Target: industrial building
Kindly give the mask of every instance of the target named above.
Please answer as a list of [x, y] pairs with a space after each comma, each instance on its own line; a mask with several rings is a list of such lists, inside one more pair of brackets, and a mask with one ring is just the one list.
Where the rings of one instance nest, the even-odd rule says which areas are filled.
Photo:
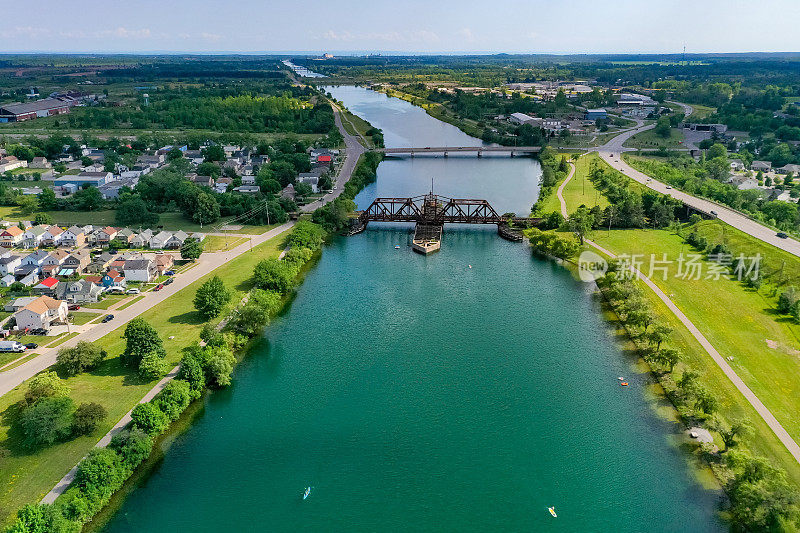
[[41, 100], [25, 103], [14, 103], [0, 106], [0, 122], [19, 122], [44, 117], [53, 116], [68, 113], [72, 102], [57, 98], [46, 98]]

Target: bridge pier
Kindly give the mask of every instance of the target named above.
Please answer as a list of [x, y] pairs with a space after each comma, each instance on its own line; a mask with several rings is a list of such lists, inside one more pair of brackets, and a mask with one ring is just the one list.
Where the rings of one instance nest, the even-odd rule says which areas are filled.
[[482, 156], [482, 150], [478, 150], [477, 155], [478, 158], [481, 158]]
[[513, 150], [511, 151], [510, 152], [510, 156], [511, 158], [515, 157], [515, 154]]
[[446, 151], [444, 151], [443, 155], [446, 159], [448, 156], [448, 152]]

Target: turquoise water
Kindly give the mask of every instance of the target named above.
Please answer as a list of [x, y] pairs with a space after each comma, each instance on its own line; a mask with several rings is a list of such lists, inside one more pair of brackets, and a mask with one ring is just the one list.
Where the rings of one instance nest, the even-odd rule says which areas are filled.
[[[498, 238], [493, 228], [447, 227], [441, 252], [426, 258], [408, 250], [408, 228], [370, 226], [364, 234], [334, 240], [300, 288], [286, 315], [276, 319], [237, 371], [231, 388], [208, 396], [203, 417], [173, 444], [160, 465], [128, 498], [105, 531], [558, 531], [723, 531], [714, 514], [719, 494], [699, 488], [682, 452], [668, 442], [674, 426], [656, 416], [642, 393], [650, 377], [636, 375], [601, 317], [590, 287], [575, 281], [564, 268], [532, 258], [525, 246]], [[534, 201], [503, 192], [490, 199], [503, 211]], [[502, 177], [514, 186], [524, 186], [530, 176], [522, 166]], [[388, 163], [381, 163], [377, 187], [362, 192], [360, 205], [382, 187]], [[492, 158], [479, 163], [489, 175], [499, 175]], [[395, 161], [412, 173], [416, 161]], [[616, 377], [627, 376], [631, 386], [622, 389]], [[554, 504], [560, 517], [553, 519], [546, 508]], [[312, 485], [311, 497], [302, 501], [302, 490]], [[375, 124], [379, 117], [364, 115]]]

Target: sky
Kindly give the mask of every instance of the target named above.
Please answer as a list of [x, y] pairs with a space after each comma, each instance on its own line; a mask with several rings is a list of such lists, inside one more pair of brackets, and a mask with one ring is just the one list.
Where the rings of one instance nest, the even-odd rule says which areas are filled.
[[156, 52], [245, 53], [296, 52], [371, 53], [680, 53], [685, 45], [687, 53], [800, 51], [800, 0], [545, 0], [402, 0], [398, 1], [312, 0], [69, 0], [36, 0], [24, 2], [0, 1], [9, 4], [0, 31], [0, 53], [23, 52], [110, 52], [143, 53]]

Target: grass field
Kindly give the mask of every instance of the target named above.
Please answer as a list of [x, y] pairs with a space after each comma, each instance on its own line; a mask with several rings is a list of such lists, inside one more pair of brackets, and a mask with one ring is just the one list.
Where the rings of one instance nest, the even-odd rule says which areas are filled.
[[208, 235], [204, 242], [204, 250], [207, 252], [215, 252], [234, 248], [239, 245], [245, 242], [247, 239], [243, 237], [235, 237], [237, 236], [226, 237], [215, 235]]
[[82, 308], [87, 309], [96, 309], [107, 310], [111, 306], [120, 301], [128, 297], [128, 295], [120, 294], [107, 294], [101, 301], [93, 303], [82, 305]]
[[633, 136], [626, 141], [623, 146], [635, 148], [657, 148], [661, 147], [668, 148], [674, 148], [681, 147], [685, 137], [683, 131], [672, 127], [670, 130], [670, 137], [666, 138], [660, 136], [652, 129], [639, 133]]
[[697, 104], [691, 104], [693, 108], [693, 113], [687, 118], [690, 120], [700, 120], [705, 118], [716, 112], [716, 108], [711, 107]]
[[[800, 440], [800, 422], [795, 415], [800, 407], [800, 326], [775, 314], [776, 297], [768, 287], [758, 292], [745, 288], [738, 280], [720, 279], [685, 279], [676, 276], [679, 264], [675, 261], [667, 266], [666, 278], [658, 270], [651, 276], [646, 262], [641, 269], [645, 275], [649, 275], [701, 331], [724, 357], [732, 357], [731, 366], [772, 412], [796, 440]], [[651, 290], [643, 292], [660, 316], [673, 328], [672, 342], [684, 355], [684, 360], [693, 368], [703, 373], [702, 381], [719, 400], [721, 413], [728, 420], [747, 419], [756, 431], [744, 440], [748, 448], [769, 458], [786, 470], [794, 481], [800, 484], [800, 466], [754, 410], [694, 338]], [[670, 260], [695, 252], [677, 235], [666, 230], [621, 229], [611, 231], [595, 230], [589, 238], [617, 254], [641, 254], [640, 259], [649, 261], [651, 254], [659, 260], [665, 252]], [[761, 253], [763, 263], [768, 270], [782, 268], [787, 277], [794, 276], [800, 281], [800, 259], [753, 238], [717, 220], [699, 222], [698, 231], [712, 243], [725, 242], [731, 249], [749, 256]], [[580, 175], [586, 173], [590, 156], [579, 158], [575, 179], [580, 181]], [[580, 197], [565, 196], [570, 213], [577, 207]]]
[[[592, 162], [601, 160], [595, 152], [580, 157], [575, 163], [577, 172], [563, 190], [563, 195], [570, 214], [581, 205], [585, 205], [590, 208], [598, 205], [601, 209], [609, 205], [607, 200], [594, 186], [587, 176]], [[557, 190], [561, 183], [560, 181], [541, 205], [541, 213], [560, 212], [560, 204], [557, 194]], [[567, 159], [571, 156], [566, 153]]]
[[[3, 466], [0, 470], [0, 523], [7, 523], [17, 509], [27, 503], [37, 501], [52, 488], [59, 479], [153, 386], [154, 382], [142, 382], [135, 374], [121, 365], [118, 356], [124, 350], [123, 327], [97, 341], [111, 356], [94, 371], [67, 379], [75, 403], [96, 401], [108, 410], [108, 417], [93, 434], [31, 452], [23, 448], [20, 435], [12, 424], [18, 414], [18, 403], [24, 394], [25, 387], [21, 386], [0, 399], [0, 454], [3, 458]], [[213, 272], [141, 315], [156, 329], [163, 340], [170, 368], [180, 360], [182, 349], [198, 340], [203, 321], [193, 307], [192, 301], [196, 290]], [[234, 292], [232, 302], [238, 302], [251, 287], [251, 274], [256, 263], [266, 257], [276, 257], [280, 252], [285, 236], [281, 235], [238, 257], [223, 267], [225, 284]]]
[[74, 325], [81, 325], [85, 324], [98, 317], [101, 313], [79, 311], [71, 312], [70, 322]]

